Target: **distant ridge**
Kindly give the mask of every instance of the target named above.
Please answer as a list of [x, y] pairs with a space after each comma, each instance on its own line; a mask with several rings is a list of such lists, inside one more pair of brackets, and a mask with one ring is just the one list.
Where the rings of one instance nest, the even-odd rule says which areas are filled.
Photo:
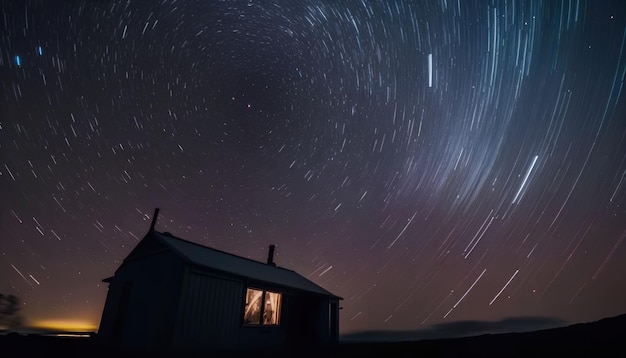
[[467, 353], [471, 352], [481, 357], [537, 357], [541, 356], [548, 357], [626, 357], [626, 313], [592, 322], [574, 324], [569, 326], [530, 332], [479, 336], [470, 338], [459, 339], [449, 347], [457, 349], [452, 356], [462, 352]]
[[[421, 357], [491, 357], [495, 358], [514, 357], [518, 358], [523, 357], [626, 357], [626, 313], [592, 322], [574, 324], [567, 326], [520, 333], [509, 333], [487, 334], [462, 338], [430, 339], [409, 342], [365, 343], [345, 343], [345, 354], [335, 355], [339, 357], [356, 357], [401, 356], [409, 352]], [[349, 354], [350, 351], [363, 353]]]

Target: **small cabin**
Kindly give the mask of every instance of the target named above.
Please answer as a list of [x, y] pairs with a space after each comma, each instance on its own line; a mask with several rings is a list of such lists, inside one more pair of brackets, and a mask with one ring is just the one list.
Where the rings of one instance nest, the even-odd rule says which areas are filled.
[[154, 229], [158, 209], [149, 231], [125, 259], [113, 276], [103, 280], [109, 286], [97, 338], [106, 344], [143, 349], [192, 350], [223, 350], [296, 346], [316, 346], [333, 344], [338, 341], [339, 323], [339, 297], [293, 271], [276, 266], [273, 260], [274, 246], [270, 245], [267, 263], [263, 263], [197, 244]]

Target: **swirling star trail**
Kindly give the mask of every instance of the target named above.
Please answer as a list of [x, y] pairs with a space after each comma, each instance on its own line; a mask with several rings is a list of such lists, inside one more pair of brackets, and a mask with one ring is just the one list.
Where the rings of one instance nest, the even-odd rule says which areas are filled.
[[623, 89], [626, 70], [626, 1], [553, 1], [290, 1], [176, 1], [142, 2], [106, 0], [94, 2], [4, 1], [0, 7], [0, 72], [2, 77], [0, 99], [0, 292], [21, 297], [26, 321], [69, 318], [98, 324], [107, 289], [101, 280], [111, 275], [148, 229], [154, 207], [162, 208], [157, 230], [263, 262], [269, 244], [277, 244], [276, 264], [295, 270], [343, 298], [340, 327], [343, 333], [365, 330], [406, 330], [460, 320], [498, 320], [510, 317], [537, 316], [557, 318], [572, 323], [594, 320], [626, 312], [626, 191], [626, 102]]

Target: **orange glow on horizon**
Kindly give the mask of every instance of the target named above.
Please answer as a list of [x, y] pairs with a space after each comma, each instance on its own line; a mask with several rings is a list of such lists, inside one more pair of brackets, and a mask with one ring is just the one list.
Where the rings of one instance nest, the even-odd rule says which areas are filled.
[[55, 331], [76, 332], [94, 332], [97, 330], [98, 326], [92, 322], [83, 321], [75, 320], [68, 320], [53, 319], [49, 320], [40, 320], [33, 323], [31, 327], [38, 329]]

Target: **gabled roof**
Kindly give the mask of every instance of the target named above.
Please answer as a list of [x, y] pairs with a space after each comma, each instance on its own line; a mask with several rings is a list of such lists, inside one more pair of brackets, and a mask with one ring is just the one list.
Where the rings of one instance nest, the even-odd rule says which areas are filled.
[[204, 267], [259, 281], [278, 285], [332, 297], [341, 298], [333, 294], [294, 271], [270, 265], [197, 244], [174, 236], [168, 233], [162, 233], [155, 231], [150, 231], [125, 261], [133, 257], [140, 246], [152, 246], [156, 243], [162, 244], [187, 262]]

